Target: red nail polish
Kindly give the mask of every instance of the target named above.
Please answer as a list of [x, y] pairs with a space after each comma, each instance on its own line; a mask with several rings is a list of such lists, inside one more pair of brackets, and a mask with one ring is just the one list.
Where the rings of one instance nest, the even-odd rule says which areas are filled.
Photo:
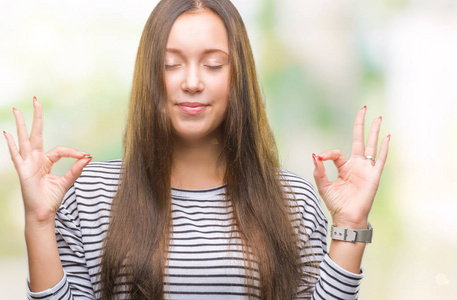
[[366, 104], [363, 108], [364, 109], [366, 110], [367, 108]]
[[317, 167], [316, 158], [316, 156], [313, 152], [312, 156], [313, 158], [313, 162], [316, 167]]
[[13, 111], [17, 111], [16, 110], [13, 106]]
[[34, 103], [36, 100], [37, 102], [37, 99], [35, 95], [33, 98]]
[[382, 120], [382, 116], [380, 116], [379, 119]]
[[4, 131], [3, 132], [3, 133], [6, 137], [6, 132]]
[[387, 135], [389, 142], [391, 138], [391, 137], [390, 133], [388, 136]]

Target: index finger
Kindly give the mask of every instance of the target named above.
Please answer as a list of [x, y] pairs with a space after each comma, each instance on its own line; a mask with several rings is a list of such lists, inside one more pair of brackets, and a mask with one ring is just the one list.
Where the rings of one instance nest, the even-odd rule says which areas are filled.
[[357, 114], [354, 125], [353, 134], [353, 140], [351, 156], [353, 155], [356, 156], [363, 156], [365, 147], [364, 146], [364, 120], [366, 112], [366, 106], [364, 106]]
[[3, 132], [3, 133], [7, 141], [8, 146], [11, 157], [12, 160], [17, 170], [22, 159], [21, 155], [19, 153], [18, 149], [12, 136], [4, 131]]
[[42, 107], [41, 105], [37, 100], [35, 96], [33, 99], [34, 113], [34, 115], [31, 133], [30, 138], [31, 145], [33, 150], [34, 149], [41, 150], [43, 147], [43, 120]]

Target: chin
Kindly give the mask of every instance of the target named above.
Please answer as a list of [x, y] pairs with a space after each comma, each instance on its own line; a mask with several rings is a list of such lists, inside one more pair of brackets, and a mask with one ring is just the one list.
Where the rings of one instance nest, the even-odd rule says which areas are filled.
[[198, 130], [189, 130], [189, 128], [184, 128], [181, 130], [177, 129], [179, 130], [174, 129], [174, 134], [177, 138], [185, 140], [196, 140], [203, 139], [211, 134], [208, 133], [210, 132]]
[[186, 140], [201, 140], [212, 139], [220, 134], [220, 126], [214, 128], [206, 126], [205, 127], [201, 126], [185, 126], [185, 124], [181, 124], [184, 126], [174, 126], [173, 132], [175, 136], [179, 139]]

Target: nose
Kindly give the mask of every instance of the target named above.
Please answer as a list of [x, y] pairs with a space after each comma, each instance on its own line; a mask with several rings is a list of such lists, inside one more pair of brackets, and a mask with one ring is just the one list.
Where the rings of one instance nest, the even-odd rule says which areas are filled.
[[203, 90], [204, 86], [198, 67], [194, 66], [189, 66], [186, 73], [185, 77], [183, 80], [182, 84], [182, 88], [183, 90], [192, 94], [200, 92]]

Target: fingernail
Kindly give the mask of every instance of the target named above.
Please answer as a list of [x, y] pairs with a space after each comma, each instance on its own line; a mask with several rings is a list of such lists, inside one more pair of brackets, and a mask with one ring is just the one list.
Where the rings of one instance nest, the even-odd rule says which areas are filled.
[[86, 164], [88, 164], [92, 159], [92, 157], [90, 156], [85, 158], [89, 159], [88, 160]]
[[90, 156], [90, 154], [85, 152], [79, 152], [79, 154], [86, 156]]
[[37, 102], [37, 99], [35, 95], [33, 98], [34, 103], [36, 100]]
[[315, 166], [316, 167], [317, 167], [316, 156], [313, 152], [312, 156], [313, 158], [313, 162]]
[[362, 109], [365, 109], [366, 111], [367, 107], [366, 104]]
[[17, 111], [16, 110], [13, 106], [13, 112]]
[[388, 141], [390, 141], [391, 137], [390, 133], [387, 137], [388, 137]]
[[379, 119], [382, 120], [382, 116], [380, 116]]
[[4, 131], [3, 132], [3, 133], [6, 137], [6, 132]]

